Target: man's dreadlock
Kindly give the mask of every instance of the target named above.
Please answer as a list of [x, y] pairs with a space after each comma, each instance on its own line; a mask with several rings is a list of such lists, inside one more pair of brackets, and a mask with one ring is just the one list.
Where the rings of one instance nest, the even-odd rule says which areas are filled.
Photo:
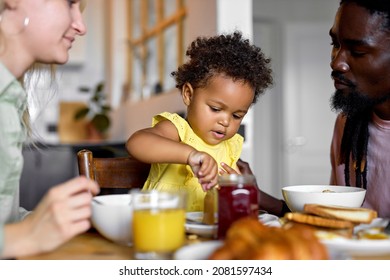
[[371, 111], [366, 111], [366, 112], [352, 116], [347, 116], [341, 144], [341, 150], [339, 164], [345, 164], [344, 172], [346, 185], [350, 185], [350, 176], [349, 172], [350, 160], [352, 157], [352, 163], [354, 168], [356, 180], [356, 186], [366, 188], [367, 184], [366, 174], [367, 172], [367, 147], [369, 136], [368, 123], [371, 116]]
[[[339, 162], [341, 164], [345, 163], [345, 168], [344, 172], [346, 185], [350, 185], [350, 176], [349, 172], [350, 160], [352, 160], [352, 165], [355, 172], [356, 182], [356, 186], [359, 187], [367, 188], [367, 148], [369, 137], [369, 133], [368, 124], [370, 120], [372, 112], [372, 108], [359, 113], [349, 116], [347, 114], [341, 146], [341, 150]], [[382, 15], [387, 19], [384, 28], [390, 29], [390, 21], [389, 14], [390, 4], [388, 0], [341, 0], [340, 5], [347, 3], [354, 3], [369, 10], [373, 14], [377, 13]]]

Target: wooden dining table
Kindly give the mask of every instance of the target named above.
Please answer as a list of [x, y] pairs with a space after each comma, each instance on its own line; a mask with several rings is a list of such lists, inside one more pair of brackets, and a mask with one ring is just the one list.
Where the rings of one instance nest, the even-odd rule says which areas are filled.
[[[53, 251], [36, 255], [26, 256], [17, 258], [21, 260], [130, 260], [134, 259], [133, 255], [134, 251], [132, 245], [129, 246], [115, 243], [105, 238], [94, 229], [92, 229], [87, 232], [79, 235], [71, 239], [67, 242]], [[195, 235], [186, 235], [186, 245], [201, 242], [208, 239], [201, 238]]]
[[[134, 259], [133, 254], [133, 247], [115, 243], [105, 238], [94, 229], [92, 229], [87, 232], [79, 235], [73, 238], [53, 251], [46, 253], [18, 258], [21, 260], [130, 260]], [[351, 259], [362, 260], [390, 260], [390, 252], [385, 254], [364, 256], [350, 256]], [[205, 239], [195, 235], [186, 235], [186, 245], [204, 241], [210, 239]]]

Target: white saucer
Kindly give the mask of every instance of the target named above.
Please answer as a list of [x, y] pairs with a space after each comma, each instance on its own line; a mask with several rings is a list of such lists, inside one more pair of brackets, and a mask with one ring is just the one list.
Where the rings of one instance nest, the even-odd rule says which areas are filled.
[[[185, 229], [187, 233], [210, 238], [216, 236], [217, 230], [217, 225], [211, 225], [203, 224], [202, 222], [203, 216], [203, 212], [187, 212], [186, 214], [186, 218], [187, 220], [185, 224]], [[190, 222], [188, 222], [189, 220], [194, 221], [194, 223]]]
[[[210, 238], [216, 236], [217, 231], [218, 227], [217, 225], [207, 225], [201, 223], [203, 218], [203, 212], [187, 212], [186, 216], [187, 220], [185, 224], [185, 229], [187, 233]], [[271, 226], [276, 226], [276, 227], [280, 226], [279, 218], [277, 216], [265, 213], [259, 215], [259, 219], [264, 225]], [[189, 222], [189, 220], [193, 221], [195, 222]]]
[[176, 260], [207, 260], [211, 254], [212, 253], [219, 247], [223, 244], [223, 242], [219, 240], [214, 240], [212, 241], [208, 241], [191, 244], [183, 247], [177, 250], [174, 254], [173, 258]]

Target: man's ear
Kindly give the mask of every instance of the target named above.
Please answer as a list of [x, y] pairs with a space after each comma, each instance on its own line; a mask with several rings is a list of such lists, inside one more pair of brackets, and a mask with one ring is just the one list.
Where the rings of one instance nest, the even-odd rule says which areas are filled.
[[194, 91], [190, 83], [189, 84], [188, 82], [183, 85], [181, 93], [183, 101], [186, 106], [189, 106], [191, 103]]

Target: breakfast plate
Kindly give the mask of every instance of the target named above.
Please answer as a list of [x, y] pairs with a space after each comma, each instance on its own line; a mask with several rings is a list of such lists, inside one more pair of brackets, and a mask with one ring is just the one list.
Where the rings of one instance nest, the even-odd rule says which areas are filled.
[[[216, 236], [217, 230], [217, 224], [209, 225], [202, 223], [203, 216], [203, 212], [186, 212], [186, 220], [185, 227], [186, 233], [198, 235], [204, 237], [208, 237], [210, 238]], [[258, 217], [261, 222], [266, 225], [271, 226], [280, 226], [279, 219], [277, 216], [266, 213], [261, 213]]]
[[[182, 247], [175, 252], [172, 259], [179, 260], [207, 260], [215, 250], [223, 245], [223, 240], [213, 240], [209, 241], [199, 242], [187, 245]], [[331, 260], [339, 260], [348, 259], [345, 254], [341, 254], [340, 252], [336, 251], [329, 250], [329, 255]]]
[[[386, 219], [376, 218], [369, 224], [361, 224], [355, 227], [354, 232], [354, 236], [363, 231], [367, 233], [367, 238], [359, 239], [355, 238], [351, 239], [343, 238], [321, 238], [321, 242], [326, 245], [329, 250], [338, 251], [349, 255], [358, 257], [371, 256], [390, 255], [390, 235], [386, 239], [369, 239], [370, 231], [374, 231], [379, 228], [383, 228], [388, 222]], [[379, 234], [375, 233], [370, 238], [375, 238], [375, 236]]]
[[207, 260], [211, 254], [212, 253], [219, 247], [223, 245], [223, 241], [219, 240], [213, 240], [211, 241], [207, 241], [196, 243], [191, 244], [183, 247], [179, 249], [174, 253], [173, 258], [176, 260]]

